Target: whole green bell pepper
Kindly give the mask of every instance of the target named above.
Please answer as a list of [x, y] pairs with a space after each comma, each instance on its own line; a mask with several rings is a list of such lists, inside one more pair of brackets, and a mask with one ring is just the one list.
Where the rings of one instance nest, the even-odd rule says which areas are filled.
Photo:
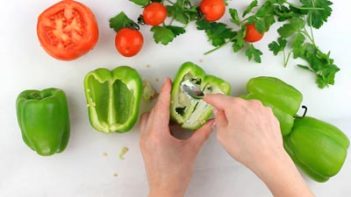
[[294, 124], [291, 134], [284, 138], [284, 145], [286, 150], [296, 164], [308, 175], [315, 180], [321, 182], [325, 182], [331, 177], [337, 174], [341, 168], [345, 160], [347, 154], [347, 150], [349, 146], [349, 139], [344, 133], [335, 126], [311, 117], [304, 117], [302, 118], [296, 118]]
[[290, 133], [294, 123], [294, 117], [299, 109], [303, 98], [302, 94], [296, 89], [290, 85], [284, 82], [279, 79], [272, 77], [260, 76], [262, 77], [251, 78], [247, 84], [247, 88], [248, 94], [241, 96], [246, 99], [255, 99], [259, 100], [266, 106], [271, 107], [274, 114], [280, 123], [281, 132], [284, 136]]
[[62, 90], [54, 88], [49, 88], [41, 91], [35, 90], [26, 90], [19, 94], [16, 104], [18, 121], [21, 131], [23, 140], [32, 150], [36, 151], [39, 155], [46, 156], [61, 152], [64, 150], [68, 142], [70, 134], [70, 130], [68, 106], [66, 96]]
[[90, 72], [86, 75], [84, 83], [90, 123], [95, 129], [106, 133], [115, 132], [125, 132], [131, 129], [135, 124], [138, 118], [140, 105], [142, 94], [142, 81], [140, 76], [136, 70], [127, 66], [120, 66], [111, 71], [104, 68], [100, 68]]
[[176, 122], [183, 128], [193, 130], [197, 129], [203, 125], [211, 117], [213, 108], [200, 98], [195, 98], [192, 96], [181, 87], [183, 82], [190, 83], [195, 86], [199, 88], [204, 95], [217, 93], [229, 95], [231, 91], [231, 87], [229, 83], [217, 77], [211, 75], [207, 75], [204, 70], [200, 67], [190, 62], [185, 62], [180, 68], [177, 73], [173, 83], [171, 94], [171, 118]]

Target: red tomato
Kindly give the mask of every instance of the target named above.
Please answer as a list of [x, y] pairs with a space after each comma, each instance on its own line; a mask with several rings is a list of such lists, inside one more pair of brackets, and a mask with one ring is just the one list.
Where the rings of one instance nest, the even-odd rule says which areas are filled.
[[202, 13], [203, 13], [206, 20], [210, 22], [213, 22], [220, 19], [224, 14], [225, 12], [225, 4], [224, 0], [202, 0], [200, 4], [200, 9]]
[[50, 7], [40, 14], [37, 24], [37, 35], [42, 46], [48, 54], [58, 59], [65, 60], [73, 60], [85, 54], [94, 47], [98, 39], [98, 28], [95, 17], [91, 10], [84, 5], [78, 2], [70, 0], [64, 0]]
[[166, 7], [162, 4], [157, 2], [153, 2], [145, 7], [143, 13], [143, 17], [145, 24], [156, 26], [162, 23], [163, 23], [167, 16], [167, 11]]
[[126, 57], [130, 57], [135, 55], [141, 50], [143, 43], [143, 37], [141, 33], [138, 30], [129, 28], [123, 28], [117, 32], [115, 39], [115, 45], [120, 54]]
[[262, 34], [258, 31], [256, 29], [254, 24], [247, 24], [246, 26], [246, 30], [245, 41], [250, 42], [256, 42], [262, 39], [263, 35], [264, 34]]

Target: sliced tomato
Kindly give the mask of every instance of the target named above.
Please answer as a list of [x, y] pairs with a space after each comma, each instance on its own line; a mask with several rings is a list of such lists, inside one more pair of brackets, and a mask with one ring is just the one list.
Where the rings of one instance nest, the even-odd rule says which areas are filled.
[[95, 46], [99, 35], [97, 23], [94, 15], [90, 9], [81, 3], [71, 0], [64, 0], [46, 9], [38, 18], [37, 27], [37, 35], [42, 46], [48, 54], [58, 59], [65, 60], [73, 60], [85, 54]]

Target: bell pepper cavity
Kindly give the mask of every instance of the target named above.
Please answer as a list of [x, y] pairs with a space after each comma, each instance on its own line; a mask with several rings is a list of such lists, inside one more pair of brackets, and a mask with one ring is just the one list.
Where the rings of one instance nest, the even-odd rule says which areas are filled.
[[197, 129], [207, 122], [207, 120], [211, 117], [213, 108], [200, 98], [195, 98], [187, 92], [182, 89], [182, 84], [190, 84], [196, 86], [204, 95], [209, 94], [214, 94], [216, 93], [229, 95], [231, 91], [231, 87], [229, 83], [217, 77], [211, 75], [207, 75], [204, 70], [200, 67], [190, 62], [185, 62], [180, 68], [177, 73], [173, 83], [171, 95], [171, 116], [173, 120], [179, 124], [183, 128], [193, 130]]
[[140, 105], [142, 94], [142, 81], [140, 76], [136, 70], [127, 66], [120, 66], [111, 71], [104, 68], [100, 68], [90, 72], [86, 75], [84, 83], [90, 123], [95, 129], [106, 133], [115, 132], [125, 132], [130, 130], [135, 124], [138, 118]]

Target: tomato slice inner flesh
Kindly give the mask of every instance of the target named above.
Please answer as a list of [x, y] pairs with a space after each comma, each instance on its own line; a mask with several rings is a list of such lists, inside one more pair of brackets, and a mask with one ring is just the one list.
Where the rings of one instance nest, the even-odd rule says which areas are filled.
[[60, 10], [46, 18], [43, 24], [48, 37], [49, 44], [58, 48], [69, 48], [74, 46], [78, 44], [83, 38], [85, 30], [85, 23], [83, 18], [78, 11], [71, 6], [67, 5], [63, 10]]

